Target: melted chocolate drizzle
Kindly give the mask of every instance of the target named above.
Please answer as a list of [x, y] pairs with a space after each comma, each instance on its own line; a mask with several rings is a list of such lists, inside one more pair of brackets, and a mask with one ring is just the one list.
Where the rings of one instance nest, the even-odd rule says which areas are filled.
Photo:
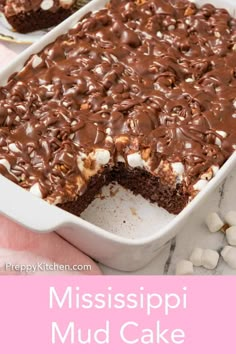
[[[111, 164], [116, 163], [118, 155], [122, 155], [126, 162], [128, 153], [148, 151], [151, 174], [155, 172], [161, 161], [170, 163], [181, 162], [185, 169], [183, 182], [189, 191], [202, 174], [212, 166], [221, 166], [236, 148], [236, 21], [223, 9], [218, 9], [211, 5], [205, 5], [200, 8], [186, 0], [165, 0], [127, 1], [111, 1], [108, 7], [97, 12], [88, 14], [71, 30], [28, 61], [20, 72], [13, 75], [6, 86], [0, 89], [0, 158], [8, 161], [11, 167], [10, 171], [0, 163], [0, 173], [26, 188], [30, 188], [35, 182], [39, 183], [43, 197], [55, 202], [59, 196], [61, 202], [72, 200], [85, 190], [87, 181], [78, 165], [77, 157], [80, 152], [88, 154], [96, 148], [104, 148], [111, 152]], [[78, 187], [78, 180], [83, 180], [82, 187]]]

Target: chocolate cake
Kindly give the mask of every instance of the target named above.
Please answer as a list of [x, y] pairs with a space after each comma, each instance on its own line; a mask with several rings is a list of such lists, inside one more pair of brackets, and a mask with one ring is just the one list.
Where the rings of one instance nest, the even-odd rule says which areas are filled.
[[236, 22], [227, 11], [208, 4], [199, 8], [187, 0], [170, 0], [124, 1], [110, 1], [108, 7], [87, 15], [75, 27], [29, 59], [21, 71], [12, 75], [7, 84], [0, 89], [0, 173], [40, 198], [78, 215], [85, 209], [104, 185], [116, 181], [136, 194], [140, 194], [174, 214], [178, 214], [193, 197], [205, 187], [236, 148]]
[[16, 31], [22, 33], [26, 33], [42, 29], [51, 27], [57, 25], [69, 16], [81, 6], [89, 2], [85, 0], [80, 1], [76, 0], [1, 0], [1, 9], [4, 13], [7, 20]]

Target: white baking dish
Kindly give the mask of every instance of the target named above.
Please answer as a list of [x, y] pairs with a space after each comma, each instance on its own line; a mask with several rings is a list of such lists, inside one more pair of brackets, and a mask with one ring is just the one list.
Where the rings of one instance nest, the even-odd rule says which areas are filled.
[[[127, 228], [116, 232], [107, 231], [112, 229], [109, 214], [104, 213], [103, 218], [106, 222], [105, 229], [83, 219], [72, 215], [35, 197], [31, 194], [0, 175], [0, 212], [28, 228], [42, 233], [53, 230], [74, 245], [95, 259], [108, 266], [122, 270], [132, 271], [142, 267], [156, 256], [163, 245], [178, 233], [188, 219], [202, 204], [208, 196], [230, 172], [236, 164], [236, 153], [234, 153], [217, 174], [208, 184], [204, 191], [200, 192], [190, 204], [176, 217], [171, 216], [156, 206], [150, 204], [150, 210], [147, 201], [140, 202], [139, 198], [133, 200], [134, 206], [144, 216], [135, 231], [130, 235], [128, 222]], [[94, 0], [69, 18], [45, 36], [37, 43], [33, 45], [16, 58], [9, 66], [2, 71], [0, 84], [4, 85], [11, 74], [21, 69], [26, 60], [34, 53], [38, 52], [60, 35], [75, 25], [79, 18], [89, 11], [96, 10], [104, 6], [107, 0]], [[202, 0], [197, 0], [196, 4], [212, 3], [216, 6], [227, 8], [234, 16], [236, 6], [233, 0]], [[93, 216], [99, 212], [95, 201], [95, 206], [90, 207], [84, 214], [88, 220], [93, 220]], [[138, 223], [136, 216], [129, 216], [126, 212], [120, 212], [120, 218], [124, 215], [132, 223]], [[120, 205], [120, 211], [130, 207], [130, 197]], [[113, 202], [110, 198], [107, 203], [111, 205]], [[142, 231], [137, 234], [137, 229]]]

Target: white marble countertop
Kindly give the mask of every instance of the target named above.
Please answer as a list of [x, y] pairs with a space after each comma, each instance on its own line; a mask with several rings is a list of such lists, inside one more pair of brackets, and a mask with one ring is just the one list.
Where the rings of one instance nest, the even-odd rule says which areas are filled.
[[[228, 210], [236, 210], [236, 169], [226, 180], [208, 199], [204, 206], [194, 215], [192, 215], [187, 224], [177, 236], [177, 237], [167, 244], [157, 258], [152, 261], [148, 266], [136, 272], [130, 273], [126, 273], [117, 271], [101, 265], [102, 270], [106, 274], [128, 274], [151, 275], [161, 275], [166, 274], [171, 275], [175, 274], [175, 265], [179, 260], [188, 259], [194, 247], [209, 248], [219, 251], [226, 245], [225, 236], [220, 232], [213, 234], [209, 232], [204, 222], [205, 217], [209, 212], [216, 211], [223, 217]], [[193, 269], [196, 275], [229, 275], [236, 274], [236, 270], [230, 269], [221, 258], [216, 269], [212, 271], [205, 270], [202, 267]], [[16, 53], [19, 53], [28, 46], [4, 43], [3, 44]]]
[[[152, 275], [171, 275], [175, 274], [175, 266], [177, 262], [183, 259], [188, 259], [193, 249], [196, 247], [213, 249], [220, 252], [227, 243], [223, 232], [211, 233], [205, 224], [205, 218], [208, 213], [217, 211], [222, 218], [230, 210], [236, 210], [236, 169], [217, 189], [208, 199], [204, 206], [200, 208], [197, 213], [191, 216], [188, 222], [176, 238], [169, 242], [164, 248], [157, 258], [152, 261], [148, 266], [134, 273], [126, 273], [112, 270], [106, 267], [102, 266], [103, 271], [107, 274], [129, 274]], [[236, 270], [230, 269], [221, 257], [220, 258], [217, 268], [212, 271], [207, 270], [202, 267], [195, 267], [194, 274], [199, 275], [232, 275], [236, 274]]]

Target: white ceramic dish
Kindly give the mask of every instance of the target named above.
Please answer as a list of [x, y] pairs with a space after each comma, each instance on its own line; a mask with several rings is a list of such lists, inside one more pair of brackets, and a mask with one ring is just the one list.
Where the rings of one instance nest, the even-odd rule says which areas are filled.
[[[112, 198], [108, 198], [105, 202], [95, 201], [83, 215], [90, 222], [74, 216], [37, 198], [0, 175], [0, 212], [28, 228], [42, 233], [53, 230], [80, 249], [95, 259], [108, 266], [122, 270], [130, 271], [139, 269], [144, 266], [156, 256], [164, 244], [177, 234], [188, 219], [204, 202], [207, 198], [236, 165], [236, 153], [234, 153], [217, 174], [208, 184], [206, 188], [196, 196], [194, 200], [177, 216], [173, 217], [156, 206], [150, 204], [139, 197], [135, 198], [119, 190], [117, 194], [119, 199], [124, 199], [121, 206], [117, 210], [117, 216], [118, 222], [115, 229], [115, 222], [114, 217], [110, 217], [110, 207], [117, 209]], [[1, 85], [5, 84], [12, 73], [20, 70], [31, 54], [38, 52], [60, 35], [75, 25], [79, 18], [89, 11], [103, 7], [107, 0], [94, 0], [50, 32], [38, 42], [19, 55], [17, 59], [1, 72]], [[233, 0], [202, 0], [198, 0], [196, 4], [212, 3], [216, 6], [227, 8], [234, 16], [236, 7]], [[128, 220], [127, 227], [118, 228], [124, 217]], [[130, 227], [133, 223], [134, 227], [130, 233]], [[137, 218], [138, 214], [146, 217]], [[95, 226], [99, 225], [104, 227]]]

